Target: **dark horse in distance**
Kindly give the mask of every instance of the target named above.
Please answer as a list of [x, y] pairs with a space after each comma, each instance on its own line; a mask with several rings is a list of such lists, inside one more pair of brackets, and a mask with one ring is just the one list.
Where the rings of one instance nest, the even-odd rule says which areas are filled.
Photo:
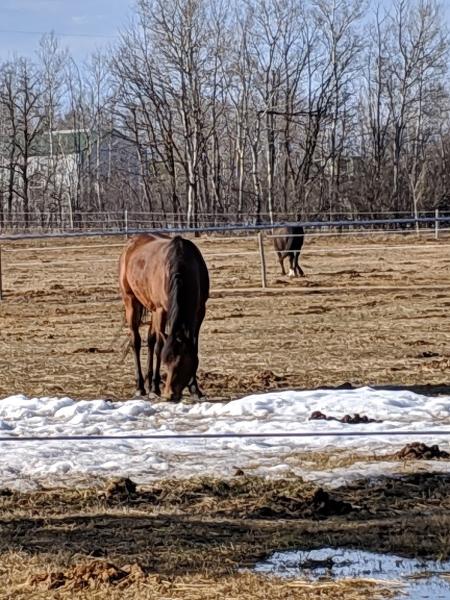
[[304, 277], [304, 273], [299, 264], [300, 253], [304, 240], [304, 229], [302, 225], [293, 225], [277, 229], [276, 237], [273, 238], [274, 242], [274, 246], [277, 253], [279, 262], [281, 267], [282, 275], [286, 275], [284, 264], [285, 257], [288, 257], [290, 266], [289, 273], [289, 277], [296, 277], [299, 275]]
[[[126, 320], [131, 332], [131, 341], [134, 353], [137, 395], [145, 395], [145, 380], [150, 392], [160, 395], [160, 373], [161, 361], [165, 365], [167, 373], [164, 396], [171, 401], [179, 401], [186, 385], [191, 393], [198, 398], [202, 397], [197, 381], [199, 331], [205, 315], [205, 307], [209, 294], [209, 277], [207, 267], [199, 250], [192, 242], [179, 236], [172, 238], [166, 236], [140, 235], [127, 243], [120, 258], [120, 270], [119, 281], [126, 314]], [[142, 372], [140, 358], [141, 340], [139, 328], [144, 311], [151, 311], [152, 317], [148, 332], [148, 358], [147, 375], [145, 379]], [[154, 354], [156, 359], [153, 371]]]

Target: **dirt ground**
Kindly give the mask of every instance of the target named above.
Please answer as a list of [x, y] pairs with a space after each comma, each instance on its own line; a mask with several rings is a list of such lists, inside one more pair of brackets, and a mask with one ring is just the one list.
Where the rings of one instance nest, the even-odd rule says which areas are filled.
[[[416, 474], [397, 480], [364, 481], [327, 493], [299, 480], [274, 482], [239, 476], [227, 481], [210, 480], [158, 483], [141, 490], [114, 487], [103, 490], [46, 490], [25, 494], [0, 490], [0, 598], [193, 599], [348, 599], [388, 597], [394, 592], [373, 582], [287, 581], [238, 571], [277, 549], [340, 546], [439, 558], [450, 557], [449, 476]], [[269, 288], [261, 290], [257, 238], [197, 238], [210, 270], [212, 291], [201, 336], [200, 383], [211, 400], [237, 397], [249, 392], [288, 387], [308, 388], [356, 385], [398, 386], [429, 394], [450, 393], [448, 374], [450, 359], [449, 281], [450, 237], [443, 235], [438, 242], [425, 235], [308, 236], [301, 259], [306, 278], [294, 280], [282, 277], [268, 238], [265, 242]], [[132, 356], [123, 352], [127, 339], [117, 281], [117, 261], [124, 240], [79, 240], [2, 243], [4, 301], [0, 302], [0, 397], [18, 393], [30, 395], [66, 395], [76, 398], [130, 398], [134, 392]]]
[[[447, 391], [450, 356], [450, 320], [447, 315], [450, 304], [450, 237], [443, 234], [438, 242], [426, 235], [368, 235], [307, 237], [301, 261], [307, 277], [294, 280], [282, 277], [269, 238], [265, 243], [269, 288], [261, 290], [257, 238], [204, 237], [196, 239], [209, 267], [213, 287], [201, 336], [200, 381], [210, 399], [235, 397], [248, 392], [287, 387], [311, 388], [346, 384], [397, 385], [431, 393]], [[123, 358], [123, 349], [127, 339], [117, 281], [117, 260], [124, 240], [115, 238], [99, 239], [3, 243], [2, 248], [4, 301], [0, 303], [0, 397], [20, 392], [30, 395], [63, 394], [78, 398], [129, 398], [134, 392], [132, 353]]]

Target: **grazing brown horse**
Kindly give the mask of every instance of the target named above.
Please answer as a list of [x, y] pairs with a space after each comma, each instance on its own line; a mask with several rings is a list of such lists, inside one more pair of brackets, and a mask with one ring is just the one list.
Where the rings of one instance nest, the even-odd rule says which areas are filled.
[[[205, 307], [209, 294], [209, 279], [207, 267], [199, 250], [192, 242], [179, 236], [172, 238], [166, 236], [140, 235], [127, 243], [120, 258], [120, 270], [119, 281], [126, 313], [126, 320], [131, 332], [131, 340], [134, 352], [137, 395], [145, 395], [145, 384], [140, 361], [141, 338], [138, 330], [145, 309], [153, 312], [148, 333], [148, 361], [146, 378], [150, 392], [160, 395], [160, 373], [161, 361], [165, 364], [167, 375], [164, 396], [173, 401], [180, 400], [183, 390], [187, 385], [191, 394], [198, 398], [202, 396], [196, 377], [198, 365], [198, 340], [200, 328], [205, 315]], [[156, 357], [154, 372], [153, 367], [154, 353]]]
[[299, 264], [299, 258], [304, 239], [304, 230], [302, 225], [294, 225], [281, 228], [277, 231], [277, 236], [279, 235], [283, 237], [274, 237], [274, 246], [277, 253], [279, 262], [281, 267], [282, 275], [286, 275], [284, 264], [284, 259], [288, 256], [290, 265], [289, 273], [289, 277], [305, 276], [303, 271]]

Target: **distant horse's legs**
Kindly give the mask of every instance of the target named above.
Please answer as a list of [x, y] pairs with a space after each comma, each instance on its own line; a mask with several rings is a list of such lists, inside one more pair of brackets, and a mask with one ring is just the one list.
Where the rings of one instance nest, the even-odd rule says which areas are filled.
[[278, 257], [278, 259], [281, 269], [283, 277], [284, 275], [285, 277], [286, 273], [284, 266], [284, 257], [282, 253], [280, 252], [277, 253]]
[[289, 276], [290, 278], [298, 276], [297, 275], [295, 267], [295, 254], [294, 252], [290, 252], [288, 256], [289, 256], [289, 262], [290, 266], [289, 271]]
[[131, 332], [131, 342], [133, 347], [135, 367], [136, 395], [145, 395], [145, 391], [144, 380], [142, 372], [140, 360], [141, 338], [139, 332], [139, 327], [143, 308], [139, 301], [131, 294], [125, 294], [124, 299], [125, 310], [126, 316], [126, 320]]
[[161, 392], [160, 388], [161, 379], [160, 375], [161, 359], [165, 336], [166, 314], [160, 309], [154, 313], [154, 326], [153, 330], [156, 337], [156, 344], [155, 348], [156, 360], [155, 369], [152, 382], [151, 391], [160, 397]]
[[300, 252], [296, 252], [295, 254], [294, 265], [294, 270], [296, 275], [300, 275], [302, 277], [306, 276], [305, 275], [299, 263]]

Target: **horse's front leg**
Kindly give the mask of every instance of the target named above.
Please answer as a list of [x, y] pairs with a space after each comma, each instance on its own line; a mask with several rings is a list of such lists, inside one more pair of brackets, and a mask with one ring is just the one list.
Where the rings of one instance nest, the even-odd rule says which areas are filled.
[[200, 389], [197, 380], [198, 358], [198, 345], [200, 328], [205, 315], [204, 311], [200, 316], [199, 323], [196, 328], [194, 340], [194, 347], [196, 363], [192, 377], [188, 384], [188, 388], [190, 393], [193, 398], [197, 400], [201, 399], [204, 395]]
[[286, 274], [285, 268], [284, 265], [284, 256], [280, 253], [278, 253], [278, 259], [281, 269], [282, 275], [285, 276]]
[[155, 348], [157, 337], [155, 332], [153, 329], [153, 323], [149, 326], [148, 337], [148, 348], [147, 371], [147, 381], [148, 385], [149, 393], [152, 391], [153, 369], [153, 365]]
[[200, 390], [197, 379], [197, 367], [191, 379], [188, 384], [188, 388], [190, 393], [193, 398], [198, 400], [205, 396], [204, 395], [202, 391]]
[[161, 395], [160, 385], [161, 383], [160, 371], [161, 363], [161, 358], [164, 341], [160, 335], [158, 335], [156, 340], [155, 353], [156, 358], [155, 369], [153, 375], [152, 383], [151, 388], [151, 392], [159, 396]]
[[295, 255], [295, 270], [296, 274], [302, 277], [305, 277], [305, 275], [299, 263], [300, 253], [301, 252], [297, 252]]
[[154, 314], [154, 328], [153, 330], [156, 336], [156, 341], [155, 350], [156, 360], [151, 389], [153, 393], [159, 396], [161, 395], [160, 387], [161, 381], [160, 373], [162, 352], [164, 345], [165, 335], [166, 315], [161, 309]]
[[295, 253], [290, 253], [289, 256], [289, 265], [290, 263], [289, 273], [288, 275], [290, 278], [298, 276], [297, 275], [295, 267]]

